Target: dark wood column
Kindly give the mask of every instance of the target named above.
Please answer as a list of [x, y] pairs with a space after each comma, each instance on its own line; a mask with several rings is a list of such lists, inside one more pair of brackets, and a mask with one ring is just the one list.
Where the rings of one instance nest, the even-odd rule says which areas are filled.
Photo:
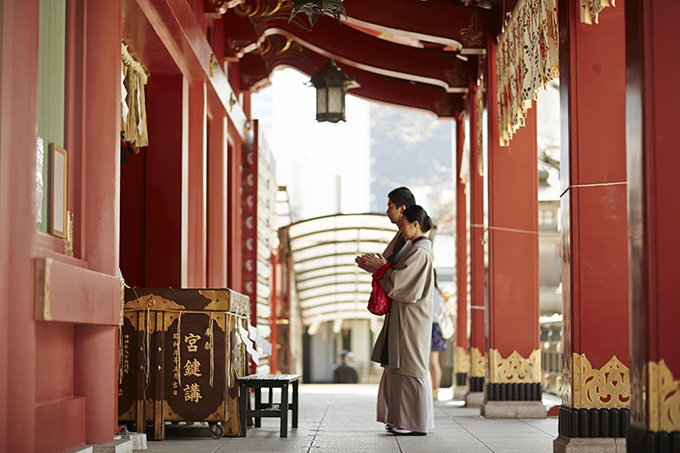
[[[497, 103], [492, 97], [488, 105], [489, 135], [488, 168], [489, 220], [488, 230], [489, 252], [487, 322], [487, 378], [485, 397], [481, 412], [486, 418], [545, 418], [546, 410], [541, 401], [539, 331], [538, 203], [537, 147], [536, 108], [528, 109], [524, 125], [515, 134], [507, 147], [499, 146], [498, 110]], [[491, 42], [487, 48], [489, 93], [496, 93], [496, 44]]]
[[560, 5], [561, 143], [561, 184], [563, 301], [563, 399], [559, 414], [559, 436], [554, 445], [555, 451], [566, 451], [572, 447], [600, 449], [605, 441], [591, 438], [607, 438], [609, 448], [615, 448], [615, 438], [623, 437], [628, 423], [629, 391], [628, 305], [627, 298], [628, 282], [626, 232], [625, 83], [624, 12], [619, 3], [616, 8], [605, 8], [599, 15], [599, 24], [588, 25], [579, 21], [579, 4], [563, 1]]
[[680, 28], [676, 22], [680, 11], [680, 3], [670, 0], [649, 1], [626, 0], [626, 119], [628, 190], [628, 230], [631, 326], [631, 425], [628, 431], [627, 452], [668, 452], [680, 450], [680, 330], [677, 323], [680, 318], [678, 260], [680, 253], [680, 191], [678, 187], [678, 175], [680, 171], [680, 153], [678, 149], [678, 105], [680, 101], [680, 87], [677, 82], [680, 50]]

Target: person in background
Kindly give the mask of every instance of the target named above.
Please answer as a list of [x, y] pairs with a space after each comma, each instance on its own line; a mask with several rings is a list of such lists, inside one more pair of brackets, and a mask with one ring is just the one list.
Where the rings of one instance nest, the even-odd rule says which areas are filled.
[[436, 271], [434, 273], [434, 283], [435, 287], [434, 296], [434, 307], [433, 311], [430, 360], [430, 373], [432, 382], [433, 396], [436, 401], [438, 399], [439, 389], [441, 381], [442, 372], [439, 360], [440, 352], [446, 350], [446, 342], [443, 337], [441, 329], [439, 325], [438, 320], [441, 310], [441, 294], [437, 284]]
[[342, 350], [341, 355], [341, 363], [335, 368], [334, 373], [334, 383], [358, 383], [358, 372], [356, 368], [351, 363], [351, 359], [354, 355], [353, 353], [347, 350]]
[[411, 241], [411, 245], [396, 264], [390, 266], [385, 259], [378, 255], [368, 257], [369, 266], [381, 269], [384, 265], [388, 267], [379, 282], [392, 303], [374, 347], [371, 360], [379, 363], [384, 367], [378, 393], [377, 420], [386, 424], [386, 428], [396, 435], [425, 435], [434, 425], [432, 390], [429, 369], [434, 293], [434, 281], [432, 247], [431, 241], [424, 234], [433, 227], [433, 222], [422, 207], [414, 204], [403, 211], [400, 221], [400, 231], [406, 241]]
[[[388, 193], [388, 207], [386, 212], [391, 222], [398, 226], [403, 211], [416, 203], [415, 198], [410, 190], [405, 187], [399, 187]], [[383, 253], [382, 256], [388, 262], [394, 264], [399, 261], [410, 245], [410, 241], [404, 239], [402, 233], [398, 231]], [[374, 261], [372, 258], [381, 256], [376, 254], [364, 254], [356, 258], [355, 261], [360, 268], [370, 273], [373, 273], [381, 267], [375, 267], [381, 260]]]

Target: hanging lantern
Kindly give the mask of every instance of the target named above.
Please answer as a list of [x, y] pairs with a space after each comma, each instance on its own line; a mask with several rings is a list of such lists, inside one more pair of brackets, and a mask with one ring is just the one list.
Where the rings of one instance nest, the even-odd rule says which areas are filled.
[[320, 15], [326, 14], [333, 17], [339, 22], [341, 14], [346, 17], [346, 12], [341, 0], [293, 0], [291, 13], [288, 22], [290, 22], [298, 12], [303, 12], [307, 15], [312, 28]]
[[355, 80], [348, 77], [347, 74], [338, 67], [333, 59], [328, 59], [326, 65], [313, 75], [310, 82], [316, 88], [316, 118], [317, 122], [332, 122], [345, 121], [345, 94], [348, 89], [356, 88], [360, 86]]

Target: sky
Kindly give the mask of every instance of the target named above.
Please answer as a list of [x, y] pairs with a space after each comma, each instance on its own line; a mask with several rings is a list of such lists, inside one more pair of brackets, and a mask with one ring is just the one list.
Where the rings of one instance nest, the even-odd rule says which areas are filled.
[[347, 213], [370, 212], [370, 103], [353, 96], [346, 96], [346, 122], [332, 123], [316, 123], [315, 89], [307, 84], [309, 77], [292, 69], [285, 69], [273, 73], [271, 86], [254, 95], [252, 105], [253, 117], [259, 119], [276, 162], [276, 176], [278, 184], [288, 188], [294, 221], [341, 212]]

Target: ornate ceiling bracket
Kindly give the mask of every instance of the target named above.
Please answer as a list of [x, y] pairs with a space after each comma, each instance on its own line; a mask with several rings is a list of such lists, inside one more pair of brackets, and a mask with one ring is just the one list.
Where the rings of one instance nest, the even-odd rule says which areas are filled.
[[238, 16], [246, 18], [254, 25], [260, 35], [263, 28], [261, 24], [267, 22], [277, 20], [282, 20], [288, 22], [308, 31], [312, 30], [311, 26], [305, 22], [302, 17], [298, 17], [290, 18], [292, 8], [290, 0], [247, 0], [233, 9]]
[[460, 112], [461, 108], [460, 96], [456, 96], [451, 94], [444, 94], [441, 100], [435, 103], [436, 114], [440, 117], [449, 118], [453, 118]]
[[315, 66], [311, 60], [305, 54], [303, 48], [291, 38], [274, 34], [265, 37], [259, 46], [245, 58], [242, 60], [242, 64], [251, 69], [242, 72], [241, 81], [242, 88], [256, 91], [269, 85], [269, 77], [274, 69], [278, 66], [282, 64], [298, 68], [308, 73]]
[[204, 13], [218, 17], [226, 13], [228, 9], [240, 4], [244, 0], [203, 0], [203, 9]]
[[468, 72], [463, 62], [457, 59], [455, 59], [454, 63], [452, 68], [446, 71], [446, 80], [450, 86], [455, 87], [463, 87], [467, 86], [467, 82]]
[[264, 19], [287, 19], [290, 13], [290, 4], [289, 0], [248, 0], [234, 8], [236, 14], [242, 17], [246, 17], [254, 22]]
[[302, 47], [291, 38], [280, 35], [269, 35], [264, 41], [260, 47], [252, 53], [259, 55], [264, 62], [267, 69], [271, 71], [278, 63], [282, 58], [290, 59], [291, 58], [298, 58], [307, 63], [311, 64], [311, 61], [304, 55]]

